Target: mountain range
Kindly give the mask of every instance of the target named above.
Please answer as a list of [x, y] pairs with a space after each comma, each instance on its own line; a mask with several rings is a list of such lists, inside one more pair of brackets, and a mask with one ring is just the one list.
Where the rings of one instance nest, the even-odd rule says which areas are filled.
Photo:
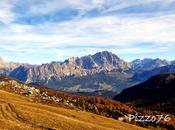
[[81, 95], [92, 95], [108, 97], [113, 97], [117, 93], [121, 92], [124, 89], [142, 82], [146, 80], [152, 76], [162, 73], [170, 72], [174, 72], [175, 68], [174, 61], [163, 60], [159, 59], [152, 59], [146, 58], [142, 60], [137, 59], [131, 62], [127, 62], [120, 58], [116, 55], [112, 53], [107, 51], [99, 52], [93, 55], [89, 55], [81, 57], [72, 57], [68, 59], [63, 62], [53, 62], [45, 64], [40, 65], [36, 65], [22, 64], [11, 62], [10, 63], [4, 62], [1, 58], [0, 63], [0, 72], [7, 75], [15, 78], [25, 83], [35, 83], [39, 84], [59, 90], [73, 93], [77, 93]]

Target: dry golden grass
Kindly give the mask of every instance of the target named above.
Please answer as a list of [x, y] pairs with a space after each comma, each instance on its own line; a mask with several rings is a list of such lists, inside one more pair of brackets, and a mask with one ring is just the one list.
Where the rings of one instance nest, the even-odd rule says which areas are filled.
[[34, 103], [30, 98], [11, 93], [1, 90], [0, 91], [0, 129], [15, 130], [50, 130], [54, 129], [59, 130], [144, 130], [146, 129], [142, 128], [132, 125], [125, 123], [112, 119], [96, 115], [91, 113], [75, 110], [67, 109], [62, 107], [58, 107], [50, 106], [44, 104], [38, 103]]

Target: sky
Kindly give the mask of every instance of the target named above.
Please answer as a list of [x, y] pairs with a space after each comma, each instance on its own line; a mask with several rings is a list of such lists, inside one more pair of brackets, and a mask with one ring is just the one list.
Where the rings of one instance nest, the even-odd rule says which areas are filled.
[[63, 61], [67, 58], [75, 56], [78, 57], [90, 54], [93, 54], [100, 51], [109, 51], [114, 53], [126, 61], [130, 61], [135, 59], [152, 58], [158, 58], [171, 60], [175, 60], [175, 0], [0, 0], [0, 56], [7, 61], [24, 62], [35, 64], [47, 63], [53, 61]]

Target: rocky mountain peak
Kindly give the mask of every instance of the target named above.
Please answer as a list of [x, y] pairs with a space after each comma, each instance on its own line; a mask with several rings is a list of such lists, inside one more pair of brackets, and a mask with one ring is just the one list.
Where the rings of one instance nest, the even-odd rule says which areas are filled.
[[105, 51], [101, 51], [103, 52], [98, 52], [92, 56], [95, 57], [100, 57], [107, 58], [107, 59], [111, 57], [118, 57], [119, 59], [119, 57], [111, 52]]
[[128, 63], [121, 59], [115, 54], [111, 52], [105, 51], [101, 52], [97, 52], [97, 53], [93, 55], [89, 55], [89, 61], [96, 67], [109, 68], [113, 69], [116, 68], [124, 69], [129, 67], [130, 65]]
[[71, 57], [67, 59], [61, 64], [76, 64], [76, 59], [78, 58], [74, 57]]
[[117, 68], [122, 69], [126, 69], [127, 67], [127, 70], [130, 66], [129, 64], [121, 59], [116, 55], [111, 52], [105, 51], [101, 52], [97, 52], [97, 53], [93, 55], [89, 55], [85, 56], [78, 58], [80, 57], [72, 57], [68, 59], [61, 63], [61, 65], [64, 65], [75, 66], [79, 68], [91, 70], [89, 69], [95, 69], [100, 70], [98, 69], [109, 70], [115, 69]]
[[114, 54], [111, 54], [113, 53], [106, 51], [102, 51], [104, 52], [99, 52], [92, 56], [95, 61], [99, 64], [104, 64], [102, 65], [107, 64], [113, 64], [114, 59], [115, 60], [119, 60], [118, 56]]
[[138, 59], [134, 60], [131, 62], [130, 62], [132, 66], [132, 67], [135, 71], [140, 72], [152, 70], [159, 67], [166, 66], [171, 64], [170, 62], [164, 59], [163, 60], [158, 58], [154, 59], [148, 58], [146, 58], [142, 60]]

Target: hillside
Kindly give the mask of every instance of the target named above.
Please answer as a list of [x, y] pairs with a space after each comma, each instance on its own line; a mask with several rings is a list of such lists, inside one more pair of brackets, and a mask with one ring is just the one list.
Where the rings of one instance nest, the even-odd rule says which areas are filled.
[[[81, 130], [93, 130], [91, 129], [98, 130], [131, 130], [129, 129], [136, 130], [144, 130], [144, 128], [142, 128], [132, 125], [115, 120], [111, 118], [108, 118], [100, 116], [87, 112], [81, 111], [78, 109], [72, 109], [64, 107], [59, 105], [55, 105], [50, 102], [42, 102], [41, 104], [40, 100], [36, 100], [36, 98], [33, 98], [36, 93], [33, 92], [37, 92], [34, 88], [29, 90], [33, 90], [27, 97], [20, 95], [12, 93], [6, 91], [10, 91], [9, 86], [4, 87], [5, 83], [5, 82], [10, 80], [5, 79], [2, 85], [0, 85], [0, 110], [1, 108], [0, 115], [0, 129], [6, 129], [31, 130], [38, 130], [42, 129], [47, 130]], [[23, 90], [19, 85], [19, 88], [14, 89], [17, 93], [21, 88], [21, 92], [24, 92], [24, 88]], [[1, 84], [2, 82], [2, 77], [1, 79]]]
[[15, 129], [22, 130], [43, 129], [48, 129], [53, 130], [51, 129], [70, 130], [77, 130], [81, 129], [86, 130], [94, 129], [99, 130], [112, 130], [116, 129], [121, 130], [128, 130], [131, 128], [134, 130], [144, 130], [143, 128], [139, 128], [139, 127], [124, 123], [111, 119], [100, 116], [93, 114], [81, 111], [66, 109], [67, 108], [56, 107], [45, 105], [40, 103], [36, 103], [32, 102], [30, 98], [23, 97], [21, 96], [0, 90], [1, 99], [0, 100], [0, 105], [1, 109], [0, 116], [0, 129]]
[[[132, 107], [135, 108], [136, 111], [142, 113], [142, 115], [169, 115], [170, 117], [170, 121], [166, 122], [163, 121], [159, 123], [160, 127], [167, 128], [168, 130], [172, 130], [175, 129], [175, 82], [175, 73], [165, 73], [167, 74], [163, 74], [157, 75], [152, 77], [146, 81], [142, 83], [126, 89], [122, 91], [122, 92], [114, 97], [115, 100], [120, 101], [127, 104]], [[150, 125], [149, 122], [148, 125]], [[155, 125], [156, 124], [152, 125], [155, 126]]]
[[96, 114], [114, 118], [117, 119], [119, 118], [117, 117], [123, 116], [130, 113], [135, 113], [135, 110], [122, 103], [112, 100], [112, 99], [89, 96], [86, 97], [62, 92], [54, 90], [55, 89], [46, 88], [46, 87], [35, 84], [25, 84], [21, 83], [21, 82], [9, 77], [0, 76], [0, 83], [1, 89], [6, 91], [18, 94], [25, 96], [31, 97], [34, 101], [43, 103], [50, 104], [56, 106], [64, 106], [68, 108], [73, 108], [85, 111], [91, 112]]
[[148, 108], [152, 110], [155, 110], [165, 112], [175, 113], [175, 107], [174, 109], [175, 99], [175, 73], [168, 73], [166, 74], [162, 74], [155, 76], [152, 77], [148, 80], [140, 84], [129, 88], [122, 91], [121, 93], [114, 97], [114, 99], [119, 101], [126, 102], [127, 102], [135, 106], [135, 107]]

